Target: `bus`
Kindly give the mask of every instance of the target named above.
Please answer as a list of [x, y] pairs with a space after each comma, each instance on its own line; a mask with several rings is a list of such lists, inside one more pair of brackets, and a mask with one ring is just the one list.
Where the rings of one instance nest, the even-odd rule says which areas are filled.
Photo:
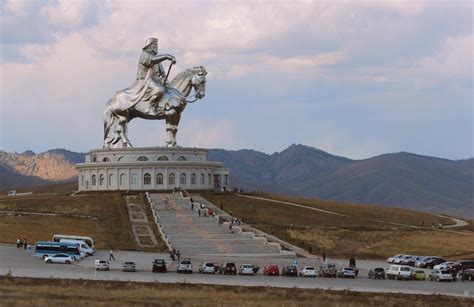
[[89, 247], [93, 249], [94, 247], [94, 241], [91, 237], [85, 236], [67, 235], [59, 234], [55, 234], [54, 236], [53, 234], [52, 241], [55, 242], [59, 242], [62, 240], [79, 240], [85, 242]]
[[73, 243], [57, 242], [39, 241], [35, 243], [35, 252], [34, 256], [44, 258], [48, 256], [54, 255], [59, 253], [66, 254], [73, 256], [74, 258], [78, 260], [81, 258], [81, 254], [78, 245]]

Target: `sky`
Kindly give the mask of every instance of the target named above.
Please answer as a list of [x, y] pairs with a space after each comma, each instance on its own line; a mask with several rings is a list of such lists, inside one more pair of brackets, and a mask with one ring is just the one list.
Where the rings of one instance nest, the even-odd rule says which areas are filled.
[[[178, 130], [178, 145], [186, 147], [237, 149], [253, 149], [267, 153], [280, 152], [293, 143], [312, 146], [331, 153], [355, 159], [362, 159], [385, 153], [403, 151], [451, 159], [466, 159], [474, 156], [473, 55], [473, 1], [156, 1], [94, 1], [78, 0], [40, 1], [0, 0], [1, 20], [0, 87], [0, 149], [10, 152], [30, 150], [40, 152], [59, 147], [82, 152], [102, 147], [103, 131], [102, 115], [107, 101], [119, 90], [129, 87], [134, 82], [140, 51], [148, 37], [159, 38], [159, 52], [174, 55], [178, 64], [171, 69], [171, 77], [187, 68], [202, 65], [208, 70], [205, 98], [186, 107]], [[135, 147], [164, 146], [165, 130], [163, 121], [135, 119], [129, 123], [129, 136]]]

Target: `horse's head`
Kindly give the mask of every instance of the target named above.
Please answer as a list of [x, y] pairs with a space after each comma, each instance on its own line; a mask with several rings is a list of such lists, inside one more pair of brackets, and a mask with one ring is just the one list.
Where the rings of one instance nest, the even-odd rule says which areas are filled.
[[191, 82], [194, 89], [196, 93], [195, 96], [196, 98], [201, 99], [205, 96], [206, 84], [206, 78], [207, 72], [205, 68], [201, 66], [198, 66], [193, 68], [192, 73], [193, 71], [193, 76]]

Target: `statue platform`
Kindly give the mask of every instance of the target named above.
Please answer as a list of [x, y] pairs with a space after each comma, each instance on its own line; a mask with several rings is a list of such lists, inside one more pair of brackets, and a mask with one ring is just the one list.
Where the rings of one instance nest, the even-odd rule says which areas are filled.
[[79, 181], [79, 191], [109, 191], [118, 190], [159, 191], [171, 190], [177, 187], [192, 190], [202, 190], [229, 187], [229, 171], [218, 162], [207, 161], [207, 149], [199, 148], [169, 147], [145, 147], [143, 148], [120, 148], [91, 150], [86, 156], [84, 163], [76, 164]]

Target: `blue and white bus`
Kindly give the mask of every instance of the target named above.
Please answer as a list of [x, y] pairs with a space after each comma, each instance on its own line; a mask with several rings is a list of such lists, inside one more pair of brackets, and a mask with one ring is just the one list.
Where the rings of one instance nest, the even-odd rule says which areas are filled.
[[43, 258], [43, 259], [47, 256], [54, 255], [60, 253], [67, 254], [73, 256], [77, 259], [81, 259], [81, 254], [78, 245], [73, 243], [57, 242], [39, 241], [35, 243], [35, 252], [34, 256]]

